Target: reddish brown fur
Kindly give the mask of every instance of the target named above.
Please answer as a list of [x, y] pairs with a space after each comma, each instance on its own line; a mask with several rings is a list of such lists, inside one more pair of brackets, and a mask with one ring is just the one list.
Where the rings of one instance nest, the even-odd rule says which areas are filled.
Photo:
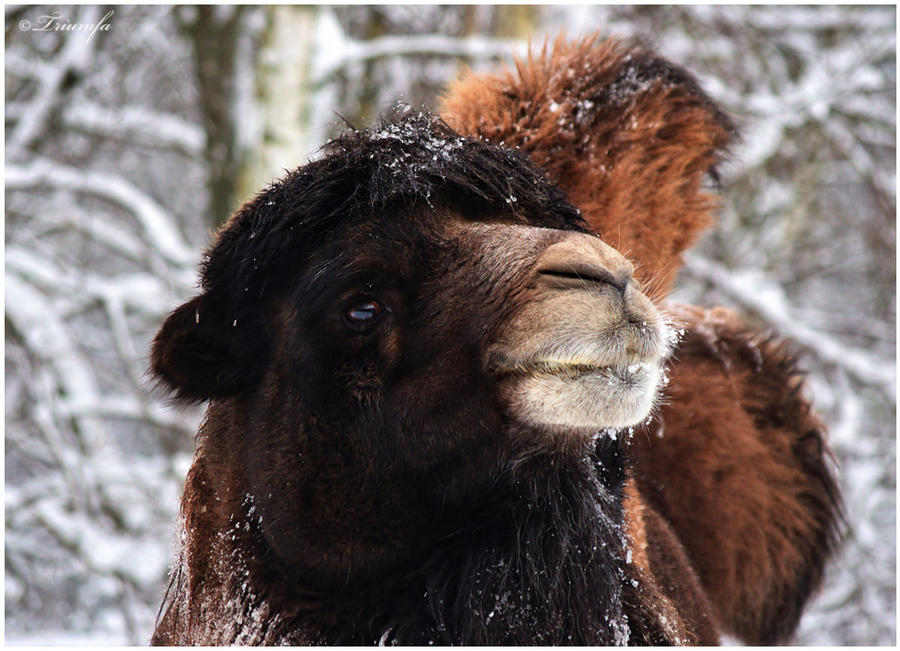
[[606, 242], [640, 264], [635, 277], [650, 285], [651, 296], [666, 296], [682, 263], [681, 255], [711, 223], [714, 197], [701, 191], [701, 184], [735, 134], [730, 122], [701, 91], [689, 74], [648, 52], [613, 40], [597, 45], [595, 37], [568, 43], [560, 36], [549, 53], [546, 44], [541, 54], [516, 63], [516, 70], [499, 75], [469, 75], [450, 85], [443, 100], [443, 116], [455, 129], [522, 149], [564, 189], [574, 205]]
[[[624, 503], [627, 537], [632, 563], [629, 568], [642, 586], [640, 600], [653, 602], [652, 609], [661, 614], [660, 620], [669, 623], [672, 629], [659, 643], [709, 646], [719, 644], [719, 633], [713, 610], [694, 570], [685, 550], [669, 526], [639, 492], [636, 483], [633, 479], [627, 483]], [[684, 614], [690, 614], [689, 622], [683, 621]]]
[[824, 427], [801, 394], [802, 380], [783, 344], [751, 332], [732, 311], [669, 305], [669, 309], [687, 330], [678, 349], [664, 406], [654, 425], [635, 435], [631, 448], [636, 460], [635, 472], [642, 495], [666, 517], [685, 546], [724, 628], [751, 644], [784, 642], [794, 629], [807, 596], [820, 581], [823, 561], [835, 544], [837, 490], [824, 455]]

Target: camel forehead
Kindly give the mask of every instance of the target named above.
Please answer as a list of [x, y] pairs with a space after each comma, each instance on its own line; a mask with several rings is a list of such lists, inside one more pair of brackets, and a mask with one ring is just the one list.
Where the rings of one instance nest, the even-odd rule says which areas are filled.
[[501, 213], [486, 214], [477, 219], [461, 216], [450, 209], [436, 208], [408, 211], [404, 214], [389, 212], [346, 225], [333, 233], [330, 239], [310, 252], [307, 263], [300, 272], [298, 289], [303, 293], [334, 284], [354, 280], [365, 285], [366, 281], [395, 279], [431, 283], [434, 290], [438, 289], [434, 282], [446, 276], [446, 284], [465, 282], [455, 271], [478, 268], [481, 277], [493, 270], [512, 272], [533, 258], [544, 247], [562, 238], [572, 231], [532, 223], [527, 216], [513, 218]]
[[346, 133], [325, 147], [324, 157], [288, 174], [239, 210], [222, 230], [204, 266], [204, 288], [227, 294], [260, 292], [262, 282], [270, 287], [281, 278], [291, 277], [317, 248], [327, 246], [343, 228], [358, 226], [362, 237], [374, 237], [395, 227], [410, 228], [421, 226], [423, 215], [429, 220], [450, 213], [476, 219], [495, 214], [506, 220], [567, 229], [585, 229], [577, 210], [566, 201], [564, 194], [518, 151], [480, 140], [459, 136], [434, 116], [407, 118], [397, 130]]

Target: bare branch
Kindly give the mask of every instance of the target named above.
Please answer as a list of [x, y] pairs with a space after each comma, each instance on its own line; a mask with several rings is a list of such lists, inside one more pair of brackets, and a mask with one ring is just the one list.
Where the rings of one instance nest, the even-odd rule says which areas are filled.
[[94, 417], [120, 419], [151, 424], [155, 426], [174, 429], [190, 437], [194, 436], [197, 427], [196, 418], [182, 415], [170, 408], [158, 403], [144, 403], [133, 396], [125, 395], [105, 395], [103, 400], [91, 403], [70, 401], [61, 401], [58, 405], [58, 413], [65, 416], [77, 418], [86, 417]]

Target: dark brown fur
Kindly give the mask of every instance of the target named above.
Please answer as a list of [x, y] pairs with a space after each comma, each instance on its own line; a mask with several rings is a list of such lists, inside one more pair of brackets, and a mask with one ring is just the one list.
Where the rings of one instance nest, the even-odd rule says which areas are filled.
[[[183, 401], [211, 400], [182, 500], [182, 544], [153, 641], [158, 644], [538, 644], [715, 644], [722, 629], [757, 644], [788, 639], [836, 541], [839, 497], [826, 457], [823, 428], [800, 395], [801, 377], [776, 340], [760, 340], [729, 313], [669, 305], [686, 332], [672, 359], [672, 381], [660, 412], [624, 446], [603, 436], [593, 445], [522, 423], [507, 411], [480, 354], [534, 290], [526, 281], [542, 248], [591, 226], [629, 253], [656, 294], [664, 295], [680, 265], [680, 254], [710, 222], [711, 199], [700, 188], [733, 133], [729, 122], [686, 73], [643, 50], [588, 39], [519, 65], [519, 78], [469, 78], [450, 89], [446, 117], [460, 128], [508, 146], [462, 137], [429, 116], [409, 116], [374, 133], [348, 134], [327, 146], [324, 158], [289, 175], [242, 208], [221, 231], [203, 266], [202, 294], [173, 312], [154, 341], [153, 372]], [[355, 337], [334, 315], [362, 289], [389, 302], [388, 327]], [[581, 207], [583, 220], [557, 187], [531, 165], [525, 152]], [[489, 262], [492, 251], [508, 252], [501, 264]]]
[[[546, 289], [533, 283], [535, 262], [546, 248], [573, 235], [592, 242], [575, 210], [517, 153], [461, 138], [433, 117], [414, 115], [374, 133], [349, 134], [330, 145], [325, 157], [269, 188], [230, 220], [205, 260], [201, 295], [172, 313], [154, 342], [154, 372], [184, 399], [212, 398], [183, 500], [184, 540], [155, 643], [368, 643], [603, 644], [694, 640], [698, 613], [671, 602], [672, 621], [662, 622], [652, 606], [656, 590], [651, 567], [634, 576], [628, 566], [621, 499], [626, 462], [612, 443], [594, 446], [586, 435], [559, 436], [507, 414], [484, 352], [523, 300]], [[342, 307], [371, 293], [389, 305], [384, 327], [358, 334], [341, 319]]]

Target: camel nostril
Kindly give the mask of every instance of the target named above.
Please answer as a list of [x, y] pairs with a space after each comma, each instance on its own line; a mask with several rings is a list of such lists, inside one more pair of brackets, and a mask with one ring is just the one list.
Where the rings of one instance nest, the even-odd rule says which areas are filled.
[[543, 284], [556, 288], [573, 288], [582, 289], [594, 283], [607, 284], [613, 287], [624, 297], [628, 285], [631, 279], [630, 274], [615, 274], [604, 267], [580, 261], [572, 261], [567, 263], [540, 267], [535, 271]]

